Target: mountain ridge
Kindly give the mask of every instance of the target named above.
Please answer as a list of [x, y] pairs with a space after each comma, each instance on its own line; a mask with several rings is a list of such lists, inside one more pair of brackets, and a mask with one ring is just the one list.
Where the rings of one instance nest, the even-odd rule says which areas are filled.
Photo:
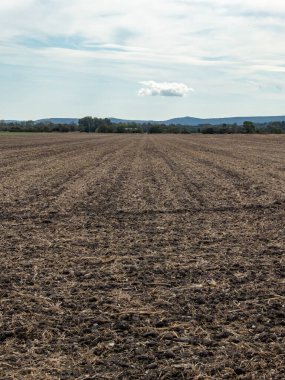
[[[233, 124], [242, 125], [246, 121], [250, 121], [257, 124], [261, 124], [273, 122], [280, 122], [285, 121], [285, 116], [258, 116], [232, 117], [210, 118], [199, 118], [187, 116], [183, 117], [172, 118], [167, 120], [158, 121], [154, 120], [137, 120], [123, 119], [111, 117], [109, 119], [114, 123], [139, 123], [143, 124], [147, 123], [154, 124], [162, 124], [169, 125], [173, 124], [187, 126], [197, 126], [208, 124], [214, 125], [229, 124]], [[44, 118], [33, 121], [36, 123], [40, 123], [45, 122], [57, 124], [78, 124], [79, 118]], [[14, 120], [7, 120], [7, 122], [21, 122]]]
[[272, 122], [280, 122], [285, 121], [285, 116], [256, 116], [234, 117], [212, 118], [198, 118], [187, 116], [186, 117], [176, 118], [169, 119], [164, 121], [157, 121], [149, 120], [151, 121], [133, 120], [126, 120], [122, 119], [110, 118], [112, 122], [116, 123], [123, 122], [132, 123], [130, 122], [150, 123], [157, 124], [162, 123], [168, 125], [174, 124], [188, 126], [197, 126], [205, 124], [217, 125], [224, 124], [233, 124], [242, 125], [246, 121], [251, 121], [255, 123], [260, 124]]

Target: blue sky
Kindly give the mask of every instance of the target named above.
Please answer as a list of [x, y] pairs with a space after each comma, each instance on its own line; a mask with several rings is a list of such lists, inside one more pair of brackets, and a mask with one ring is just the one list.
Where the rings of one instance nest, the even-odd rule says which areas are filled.
[[102, 0], [0, 0], [0, 119], [35, 119], [45, 117], [81, 117], [87, 115], [124, 118], [160, 120], [180, 116], [210, 117], [256, 115], [285, 115], [285, 23], [285, 2], [281, 0], [136, 0]]

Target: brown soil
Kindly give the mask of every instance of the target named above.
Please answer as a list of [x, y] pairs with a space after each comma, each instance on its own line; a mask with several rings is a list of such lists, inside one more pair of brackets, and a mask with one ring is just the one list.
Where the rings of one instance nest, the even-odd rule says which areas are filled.
[[122, 135], [43, 135], [0, 137], [0, 208], [0, 291], [1, 301], [0, 324], [0, 380], [137, 379], [285, 379], [285, 272], [284, 268], [285, 222], [285, 136], [278, 136]]

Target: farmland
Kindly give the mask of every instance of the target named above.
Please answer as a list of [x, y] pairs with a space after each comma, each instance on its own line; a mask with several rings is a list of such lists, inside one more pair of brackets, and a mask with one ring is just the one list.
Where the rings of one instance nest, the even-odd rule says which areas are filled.
[[0, 289], [1, 301], [0, 324], [0, 378], [32, 380], [105, 379], [285, 379], [285, 305], [284, 248], [285, 242], [285, 137], [276, 135], [127, 135], [75, 134], [0, 135], [1, 214], [0, 233]]

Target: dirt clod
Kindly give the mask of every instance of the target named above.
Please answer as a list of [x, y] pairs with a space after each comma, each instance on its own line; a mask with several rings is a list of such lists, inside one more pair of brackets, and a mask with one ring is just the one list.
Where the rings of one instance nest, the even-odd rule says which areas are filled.
[[0, 138], [0, 380], [20, 379], [25, 380], [137, 380], [201, 379], [281, 380], [285, 378], [284, 346], [285, 286], [284, 270], [285, 236], [285, 135], [206, 135], [60, 134], [7, 135]]

